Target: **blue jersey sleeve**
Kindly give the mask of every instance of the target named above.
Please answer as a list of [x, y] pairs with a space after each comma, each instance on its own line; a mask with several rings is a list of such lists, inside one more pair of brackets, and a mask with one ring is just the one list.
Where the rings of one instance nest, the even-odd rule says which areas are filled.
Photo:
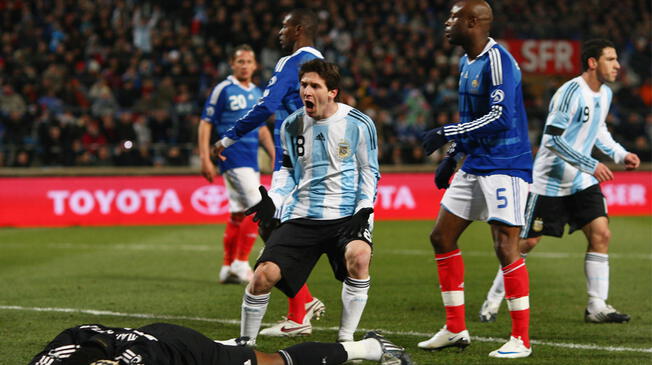
[[201, 119], [209, 121], [215, 128], [220, 123], [224, 110], [225, 106], [226, 94], [225, 89], [230, 83], [226, 81], [219, 84], [214, 88], [209, 96], [206, 101], [201, 115]]
[[448, 140], [452, 140], [464, 136], [473, 136], [490, 135], [513, 128], [514, 115], [519, 112], [516, 109], [517, 92], [521, 81], [521, 75], [517, 65], [507, 54], [501, 52], [499, 48], [495, 47], [488, 51], [489, 61], [484, 71], [487, 76], [484, 80], [489, 83], [488, 87], [489, 109], [488, 113], [468, 122], [458, 123], [444, 126], [444, 133]]
[[267, 85], [260, 100], [250, 111], [237, 121], [233, 128], [229, 129], [224, 135], [233, 140], [238, 140], [243, 136], [252, 130], [258, 127], [268, 119], [280, 106], [284, 97], [297, 79], [290, 73], [297, 72], [296, 67], [292, 67], [285, 64], [287, 57], [279, 60], [274, 73]]

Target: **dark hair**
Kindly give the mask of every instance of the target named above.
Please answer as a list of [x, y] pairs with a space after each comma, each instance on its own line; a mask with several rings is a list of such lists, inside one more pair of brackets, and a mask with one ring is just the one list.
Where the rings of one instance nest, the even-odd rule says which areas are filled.
[[[299, 72], [299, 81], [303, 76], [303, 75], [310, 72], [314, 72], [318, 74], [325, 82], [328, 90], [340, 89], [340, 77], [339, 69], [337, 65], [333, 63], [327, 62], [322, 59], [317, 58], [307, 62], [302, 65]], [[338, 94], [339, 97], [339, 91]]]
[[313, 10], [305, 8], [298, 8], [291, 11], [290, 13], [293, 25], [300, 25], [303, 27], [304, 33], [309, 39], [314, 40], [316, 36], [317, 30], [318, 18], [316, 14]]
[[592, 39], [583, 43], [582, 46], [581, 56], [583, 71], [587, 71], [589, 67], [588, 62], [589, 58], [595, 58], [597, 61], [605, 48], [615, 48], [614, 44], [610, 41], [605, 39]]
[[255, 58], [255, 53], [253, 49], [250, 45], [246, 44], [241, 44], [234, 48], [234, 49], [231, 54], [230, 60], [232, 61], [235, 60], [237, 52], [242, 51], [249, 51], [253, 53]]

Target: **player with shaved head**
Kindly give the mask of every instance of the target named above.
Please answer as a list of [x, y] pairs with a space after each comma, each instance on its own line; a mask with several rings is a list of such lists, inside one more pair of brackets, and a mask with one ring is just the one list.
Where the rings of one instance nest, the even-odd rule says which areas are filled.
[[[483, 0], [464, 0], [454, 4], [445, 23], [445, 35], [451, 43], [462, 47], [466, 53], [460, 61], [459, 102], [460, 121], [427, 131], [423, 138], [425, 153], [430, 154], [449, 142], [454, 141], [445, 158], [437, 169], [435, 182], [439, 188], [448, 188], [442, 200], [440, 211], [430, 238], [435, 254], [441, 292], [446, 314], [446, 325], [431, 338], [418, 344], [421, 349], [438, 350], [448, 347], [467, 347], [470, 343], [470, 336], [465, 324], [464, 263], [457, 241], [466, 228], [474, 221], [487, 221], [491, 228], [495, 252], [500, 263], [505, 281], [506, 297], [511, 315], [512, 327], [510, 339], [500, 348], [491, 352], [488, 356], [503, 358], [521, 358], [531, 355], [529, 336], [529, 279], [524, 260], [519, 256], [519, 235], [524, 224], [524, 215], [528, 186], [532, 181], [532, 157], [521, 85], [521, 72], [516, 62], [509, 52], [489, 37], [493, 15], [490, 6]], [[465, 154], [466, 160], [449, 187], [448, 182], [455, 169], [457, 162]]]

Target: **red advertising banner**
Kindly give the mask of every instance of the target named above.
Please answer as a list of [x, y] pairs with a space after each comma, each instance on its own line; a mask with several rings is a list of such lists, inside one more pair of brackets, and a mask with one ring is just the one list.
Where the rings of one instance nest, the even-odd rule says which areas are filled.
[[[226, 222], [228, 214], [228, 197], [221, 178], [211, 185], [199, 176], [152, 176], [148, 177], [84, 177], [0, 178], [0, 226], [28, 227], [53, 226], [99, 225], [197, 224]], [[384, 173], [379, 186], [375, 210], [377, 220], [435, 219], [439, 208], [439, 203], [444, 191], [435, 189], [432, 174], [414, 174]], [[607, 199], [610, 215], [652, 215], [652, 172], [618, 172], [614, 181], [601, 185]], [[263, 184], [269, 184], [270, 176], [263, 176]]]
[[518, 63], [522, 71], [526, 73], [553, 74], [557, 75], [561, 74], [576, 75], [581, 73], [581, 65], [580, 42], [571, 40], [536, 40], [509, 39], [505, 40], [499, 40], [500, 44], [509, 50]]

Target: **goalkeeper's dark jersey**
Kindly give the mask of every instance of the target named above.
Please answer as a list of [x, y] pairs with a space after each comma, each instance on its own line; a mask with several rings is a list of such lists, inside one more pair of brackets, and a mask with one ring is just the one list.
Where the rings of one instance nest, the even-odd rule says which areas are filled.
[[85, 343], [92, 342], [100, 344], [105, 348], [109, 359], [117, 360], [122, 365], [256, 365], [254, 351], [247, 347], [240, 347], [224, 346], [215, 342], [198, 332], [191, 329], [170, 324], [157, 323], [135, 329], [106, 327], [98, 324], [81, 325], [61, 332], [42, 352], [35, 356], [29, 365], [54, 365], [61, 364]]

